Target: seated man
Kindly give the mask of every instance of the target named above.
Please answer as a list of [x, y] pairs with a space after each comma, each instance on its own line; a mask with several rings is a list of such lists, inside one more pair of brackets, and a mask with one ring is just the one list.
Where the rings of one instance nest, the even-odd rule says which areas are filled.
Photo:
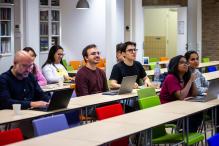
[[[38, 84], [34, 76], [31, 72], [33, 64], [33, 61], [30, 55], [26, 52], [22, 50], [23, 51], [18, 51], [15, 55], [14, 59], [14, 63], [12, 67], [6, 72], [0, 75], [0, 109], [10, 109], [12, 108], [12, 104], [21, 104], [21, 108], [24, 109], [40, 107], [46, 107], [48, 104], [47, 100], [48, 101], [50, 97], [42, 91], [42, 90]], [[33, 137], [33, 132], [31, 120], [26, 120], [24, 121], [16, 122], [11, 125], [11, 128], [20, 127], [25, 138], [28, 138]]]
[[27, 52], [23, 51], [18, 51], [15, 56], [14, 59], [14, 65], [6, 72], [1, 75], [0, 76], [0, 109], [8, 109], [12, 108], [12, 104], [16, 104], [14, 103], [21, 104], [21, 109], [26, 109], [32, 107], [44, 107], [48, 104], [47, 102], [49, 98], [49, 96], [42, 91], [36, 80], [34, 76], [31, 72], [31, 69], [33, 65], [33, 61], [31, 57]]
[[146, 75], [146, 73], [143, 67], [140, 62], [136, 61], [136, 53], [137, 51], [135, 42], [125, 42], [124, 45], [121, 50], [122, 54], [123, 57], [124, 55], [124, 60], [120, 62], [113, 66], [113, 67], [110, 78], [110, 88], [120, 88], [120, 85], [122, 81], [122, 78], [126, 76], [130, 76], [137, 75], [137, 78], [136, 83], [134, 88], [137, 88], [139, 84], [140, 86], [141, 84], [141, 80], [143, 80], [145, 86], [150, 86], [152, 85], [149, 79]]
[[100, 61], [100, 53], [97, 48], [95, 44], [91, 44], [91, 45], [86, 46], [83, 50], [82, 54], [86, 65], [79, 70], [76, 75], [75, 81], [76, 85], [76, 92], [77, 96], [81, 96], [98, 93], [100, 92], [104, 92], [108, 90], [106, 75], [104, 71], [98, 68], [97, 69], [97, 65]]

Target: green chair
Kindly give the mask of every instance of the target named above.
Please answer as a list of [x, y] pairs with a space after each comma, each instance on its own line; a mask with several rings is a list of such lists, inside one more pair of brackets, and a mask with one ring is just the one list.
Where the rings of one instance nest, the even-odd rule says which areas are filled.
[[153, 63], [151, 62], [155, 63], [159, 61], [159, 59], [154, 57], [150, 57], [149, 59], [149, 63]]
[[[192, 145], [196, 143], [201, 142], [204, 140], [204, 135], [200, 133], [189, 133], [188, 138], [188, 143], [185, 136], [185, 140], [182, 133], [177, 133], [171, 134], [167, 133], [165, 129], [165, 125], [159, 125], [161, 126], [154, 127], [152, 130], [152, 143], [155, 144], [166, 144], [179, 143], [183, 141], [188, 145]], [[159, 105], [160, 105], [160, 100], [158, 96], [156, 95], [154, 96], [143, 98], [141, 98], [138, 100], [140, 109], [144, 109], [152, 107]]]
[[202, 60], [203, 63], [208, 62], [210, 62], [210, 58], [208, 57], [203, 57]]
[[72, 66], [68, 65], [66, 59], [62, 59], [63, 64], [67, 71], [73, 71], [73, 70]]

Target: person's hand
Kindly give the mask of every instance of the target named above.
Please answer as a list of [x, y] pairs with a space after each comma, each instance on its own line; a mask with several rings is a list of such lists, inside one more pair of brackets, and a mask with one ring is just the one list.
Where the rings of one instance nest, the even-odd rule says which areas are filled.
[[33, 109], [34, 108], [44, 107], [48, 106], [49, 103], [44, 101], [33, 101], [35, 102], [31, 102], [30, 105]]
[[136, 82], [133, 87], [135, 89], [139, 88], [138, 87], [138, 84]]
[[197, 74], [196, 73], [192, 73], [190, 78], [191, 82], [194, 82], [196, 80], [197, 76]]

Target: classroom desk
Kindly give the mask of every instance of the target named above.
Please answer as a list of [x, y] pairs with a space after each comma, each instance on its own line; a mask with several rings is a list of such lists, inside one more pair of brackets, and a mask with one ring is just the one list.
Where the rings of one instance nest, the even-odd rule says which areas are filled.
[[[60, 141], [66, 142], [66, 138], [67, 139], [69, 139], [68, 144], [66, 143], [66, 145], [74, 145], [74, 140], [80, 140], [86, 142], [95, 142], [96, 145], [100, 145], [117, 139], [137, 133], [161, 124], [175, 120], [183, 117], [182, 115], [178, 114], [171, 113], [167, 115], [164, 113], [155, 113], [150, 109], [146, 109], [148, 110], [142, 110], [126, 114], [108, 119], [100, 121], [95, 122], [81, 126], [69, 129], [48, 135], [48, 140], [52, 137], [54, 141], [58, 140], [60, 144], [62, 142]], [[14, 144], [15, 145], [26, 145], [31, 143], [31, 145], [37, 145], [33, 143], [41, 144], [40, 143], [42, 140], [47, 138], [40, 137], [32, 139], [26, 141]], [[87, 145], [93, 145], [91, 144], [93, 143], [89, 144]]]
[[42, 90], [45, 92], [52, 92], [57, 90], [68, 89], [70, 88], [73, 89], [75, 88], [75, 84], [69, 83], [63, 83], [63, 86], [59, 86], [58, 82], [57, 84], [48, 84], [44, 86], [41, 86]]
[[218, 79], [219, 77], [219, 71], [215, 71], [213, 72], [203, 73], [203, 76], [207, 79], [205, 80], [209, 80]]
[[[201, 68], [211, 66], [219, 65], [219, 61], [210, 61], [212, 62], [201, 63], [199, 64], [199, 68]], [[149, 76], [153, 76], [154, 74], [154, 70], [146, 70], [147, 75]], [[167, 72], [167, 68], [161, 68], [161, 73]]]

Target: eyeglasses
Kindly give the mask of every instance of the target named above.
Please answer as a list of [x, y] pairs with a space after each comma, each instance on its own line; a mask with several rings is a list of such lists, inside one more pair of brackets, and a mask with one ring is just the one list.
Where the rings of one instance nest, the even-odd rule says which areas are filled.
[[183, 65], [188, 65], [188, 62], [186, 61], [179, 61], [179, 62], [180, 65], [185, 64]]
[[98, 50], [97, 52], [93, 52], [89, 54], [92, 55], [94, 56], [95, 55], [100, 55], [100, 52]]
[[133, 53], [138, 51], [138, 49], [129, 49], [125, 51], [128, 51], [126, 52]]
[[64, 56], [66, 54], [60, 53], [58, 53], [58, 56]]

